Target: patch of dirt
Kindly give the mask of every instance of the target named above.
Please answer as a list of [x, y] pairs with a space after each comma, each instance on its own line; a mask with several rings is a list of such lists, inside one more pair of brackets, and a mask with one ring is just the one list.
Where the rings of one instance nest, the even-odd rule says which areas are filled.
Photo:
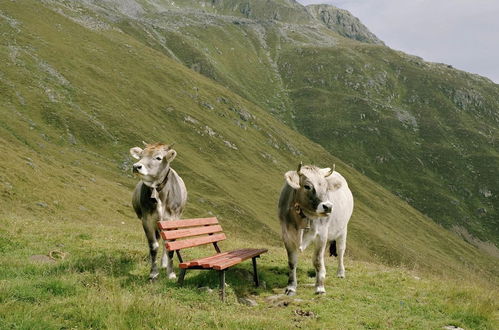
[[56, 261], [57, 260], [53, 259], [46, 255], [33, 255], [29, 257], [30, 260], [39, 263], [55, 263]]
[[315, 318], [316, 316], [316, 314], [314, 312], [310, 311], [306, 311], [299, 309], [295, 310], [294, 309], [294, 314], [298, 316], [305, 317], [310, 317]]

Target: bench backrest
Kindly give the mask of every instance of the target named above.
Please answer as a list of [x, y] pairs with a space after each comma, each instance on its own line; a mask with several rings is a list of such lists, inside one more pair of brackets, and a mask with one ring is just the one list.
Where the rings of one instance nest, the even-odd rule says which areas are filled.
[[166, 246], [167, 250], [172, 251], [183, 249], [216, 242], [226, 239], [226, 237], [216, 217], [209, 218], [188, 219], [169, 221], [162, 221], [158, 222], [158, 227], [161, 232], [161, 236], [166, 242]]

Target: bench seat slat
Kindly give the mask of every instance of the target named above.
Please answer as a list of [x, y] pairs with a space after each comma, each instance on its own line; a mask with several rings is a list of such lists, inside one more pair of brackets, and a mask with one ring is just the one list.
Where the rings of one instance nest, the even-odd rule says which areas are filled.
[[250, 255], [246, 255], [243, 257], [238, 257], [228, 260], [224, 263], [216, 264], [218, 265], [214, 265], [210, 268], [217, 270], [223, 270], [230, 267], [235, 265], [245, 260], [258, 256], [263, 253], [268, 251], [266, 250], [262, 250]]
[[217, 260], [202, 264], [203, 268], [212, 268], [218, 270], [222, 270], [237, 264], [245, 260], [258, 256], [263, 253], [267, 252], [267, 249], [250, 249], [246, 250], [238, 250], [232, 251], [226, 256]]
[[211, 268], [211, 265], [219, 263], [230, 258], [235, 258], [233, 257], [239, 256], [250, 250], [251, 249], [241, 249], [237, 250], [229, 251], [226, 255], [220, 256], [216, 258], [207, 258], [203, 260], [196, 263], [204, 268]]
[[201, 262], [207, 259], [213, 258], [217, 258], [224, 255], [226, 255], [230, 252], [226, 252], [218, 254], [209, 257], [201, 258], [196, 259], [188, 261], [185, 261], [179, 264], [179, 267], [182, 268], [188, 268], [192, 266], [197, 266], [201, 265], [198, 263]]
[[215, 259], [204, 261], [200, 264], [203, 268], [212, 268], [213, 266], [214, 265], [226, 262], [228, 260], [230, 260], [237, 257], [242, 257], [247, 253], [251, 251], [253, 249], [237, 249], [239, 250], [235, 250], [231, 251], [226, 255], [222, 257]]
[[186, 237], [195, 236], [206, 234], [210, 234], [220, 232], [222, 231], [222, 227], [219, 225], [212, 225], [210, 226], [194, 227], [182, 229], [166, 231], [161, 231], [161, 235], [164, 240], [169, 240]]
[[220, 233], [208, 236], [198, 237], [182, 240], [170, 242], [166, 242], [166, 248], [170, 251], [179, 250], [185, 248], [193, 247], [205, 244], [221, 241], [226, 239], [225, 233]]
[[187, 268], [191, 266], [201, 266], [202, 263], [205, 263], [211, 261], [217, 260], [226, 256], [233, 251], [228, 251], [230, 252], [225, 252], [216, 254], [211, 256], [195, 259], [185, 262], [184, 262], [180, 264], [180, 268]]
[[168, 230], [180, 228], [191, 227], [195, 226], [212, 225], [218, 224], [218, 219], [215, 217], [212, 217], [208, 218], [186, 219], [180, 220], [166, 221], [162, 221], [158, 222], [158, 226], [160, 230]]
[[201, 266], [204, 268], [211, 268], [221, 270], [237, 264], [243, 261], [261, 254], [267, 252], [267, 249], [255, 249], [245, 248], [217, 254], [212, 256], [193, 260], [186, 262], [181, 263], [179, 266], [181, 268], [187, 268], [195, 266]]
[[220, 253], [210, 256], [196, 259], [181, 263], [179, 266], [181, 268], [188, 268], [192, 266], [202, 266], [203, 264], [207, 264], [211, 262], [215, 262], [217, 260], [221, 260], [226, 257], [230, 254], [234, 252], [233, 251], [230, 251], [226, 252]]

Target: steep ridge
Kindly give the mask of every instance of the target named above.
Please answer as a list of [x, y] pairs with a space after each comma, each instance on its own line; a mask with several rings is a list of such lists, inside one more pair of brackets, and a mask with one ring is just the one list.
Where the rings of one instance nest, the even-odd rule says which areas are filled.
[[365, 26], [361, 23], [359, 19], [355, 17], [348, 11], [329, 5], [310, 5], [305, 8], [316, 19], [321, 21], [330, 29], [347, 38], [353, 39], [362, 42], [384, 45], [384, 43], [379, 39]]
[[[190, 193], [187, 216], [218, 215], [227, 230], [247, 243], [264, 242], [270, 246], [280, 246], [279, 228], [275, 213], [277, 196], [283, 181], [282, 174], [301, 161], [326, 166], [336, 163], [338, 170], [348, 178], [356, 199], [356, 210], [351, 224], [349, 254], [359, 259], [382, 261], [388, 264], [408, 266], [458, 276], [473, 271], [488, 277], [498, 273], [498, 265], [475, 248], [445, 230], [392, 194], [306, 138], [284, 125], [258, 106], [180, 64], [111, 25], [89, 24], [90, 20], [76, 22], [59, 13], [58, 9], [35, 1], [1, 3], [0, 8], [2, 42], [0, 53], [4, 65], [0, 79], [2, 121], [0, 131], [2, 158], [0, 162], [2, 237], [3, 250], [12, 253], [21, 248], [18, 241], [32, 242], [46, 239], [47, 245], [56, 244], [61, 235], [69, 234], [69, 228], [102, 228], [101, 232], [115, 232], [118, 224], [125, 223], [138, 229], [138, 224], [129, 205], [130, 193], [136, 181], [130, 174], [131, 161], [127, 148], [148, 141], [175, 142], [179, 155], [174, 166], [185, 179]], [[52, 232], [52, 237], [36, 237], [37, 227]]]
[[[497, 150], [498, 128], [498, 87], [487, 79], [460, 71], [443, 64], [434, 64], [387, 48], [350, 14], [331, 6], [302, 6], [292, 1], [178, 1], [174, 2], [152, 1], [130, 2], [106, 2], [84, 1], [77, 3], [48, 2], [62, 14], [89, 26], [105, 25], [123, 31], [144, 44], [157, 50], [215, 81], [269, 112], [291, 127], [297, 129], [402, 198], [438, 223], [456, 232], [469, 241], [497, 255], [499, 188], [496, 178], [499, 161]], [[286, 8], [288, 14], [275, 17], [266, 15], [276, 8]], [[250, 15], [243, 10], [247, 4], [252, 8]]]

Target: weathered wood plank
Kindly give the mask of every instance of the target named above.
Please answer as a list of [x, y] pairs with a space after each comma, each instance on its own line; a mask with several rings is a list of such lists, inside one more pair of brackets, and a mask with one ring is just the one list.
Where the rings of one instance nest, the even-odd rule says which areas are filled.
[[182, 240], [170, 242], [166, 242], [166, 246], [169, 251], [179, 250], [180, 249], [192, 247], [201, 245], [220, 241], [226, 239], [225, 233], [220, 233], [212, 235], [209, 236], [199, 237]]
[[194, 227], [183, 229], [164, 231], [161, 232], [161, 235], [164, 240], [171, 240], [175, 239], [206, 234], [210, 234], [220, 232], [222, 231], [222, 227], [219, 225], [209, 225], [211, 226]]
[[211, 217], [209, 218], [186, 219], [178, 220], [166, 221], [162, 221], [158, 222], [158, 228], [161, 230], [168, 230], [188, 227], [208, 225], [215, 225], [219, 223], [216, 217]]

